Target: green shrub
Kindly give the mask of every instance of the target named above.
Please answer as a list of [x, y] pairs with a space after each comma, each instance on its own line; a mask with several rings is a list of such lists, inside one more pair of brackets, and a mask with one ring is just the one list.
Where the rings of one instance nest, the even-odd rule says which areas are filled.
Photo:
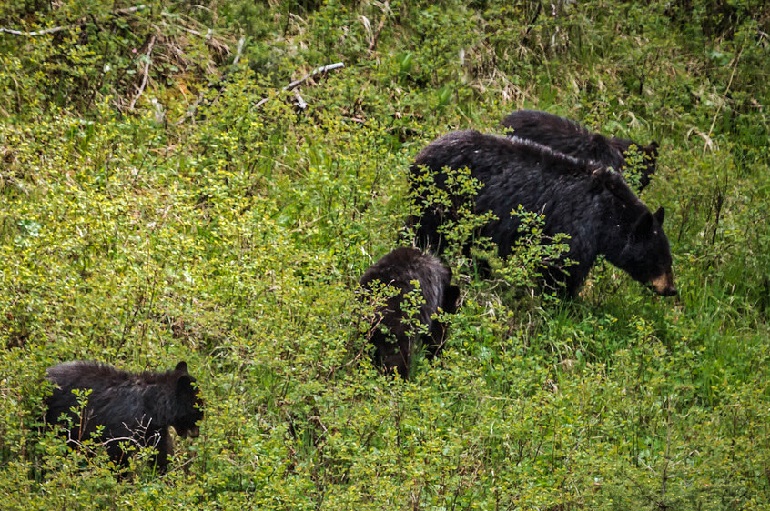
[[[145, 2], [142, 10], [106, 2], [5, 2], [0, 10], [0, 158], [0, 486], [4, 509], [580, 509], [754, 510], [768, 507], [768, 302], [768, 230], [767, 9], [762, 2], [554, 2], [257, 2], [232, 1], [200, 4]], [[578, 300], [560, 301], [532, 292], [539, 272], [561, 254], [563, 240], [543, 238], [538, 216], [527, 213], [522, 241], [507, 261], [496, 260], [493, 248], [471, 236], [484, 221], [468, 206], [479, 185], [461, 171], [452, 183], [460, 220], [446, 229], [455, 246], [447, 253], [463, 298], [441, 357], [431, 362], [417, 356], [413, 380], [381, 376], [368, 360], [363, 307], [356, 294], [358, 278], [372, 262], [398, 244], [410, 209], [408, 167], [418, 151], [437, 136], [458, 127], [499, 133], [501, 116], [524, 105], [566, 115], [606, 134], [661, 143], [657, 174], [641, 199], [665, 207], [679, 298], [654, 298], [622, 272], [599, 261]], [[121, 479], [100, 446], [74, 451], [43, 422], [46, 366], [71, 359], [97, 359], [133, 370], [164, 369], [186, 359], [207, 405], [199, 439], [178, 439], [168, 475], [154, 475], [140, 453]], [[460, 247], [472, 239], [475, 257], [488, 257], [495, 271], [490, 279], [478, 278]], [[337, 62], [345, 67], [309, 77], [293, 90], [281, 89], [321, 65]]]

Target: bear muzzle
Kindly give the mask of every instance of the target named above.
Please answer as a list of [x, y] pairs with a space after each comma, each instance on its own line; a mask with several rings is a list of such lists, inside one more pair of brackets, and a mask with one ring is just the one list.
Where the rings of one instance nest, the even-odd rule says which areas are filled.
[[677, 296], [677, 291], [674, 282], [673, 271], [671, 270], [655, 278], [650, 281], [651, 286], [657, 295], [666, 296]]

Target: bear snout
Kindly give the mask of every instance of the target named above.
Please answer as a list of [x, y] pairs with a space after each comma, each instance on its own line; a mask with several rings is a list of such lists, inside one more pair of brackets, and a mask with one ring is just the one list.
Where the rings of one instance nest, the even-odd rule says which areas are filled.
[[658, 295], [665, 296], [675, 296], [678, 294], [674, 283], [673, 271], [669, 270], [669, 271], [651, 280], [651, 285], [653, 289]]

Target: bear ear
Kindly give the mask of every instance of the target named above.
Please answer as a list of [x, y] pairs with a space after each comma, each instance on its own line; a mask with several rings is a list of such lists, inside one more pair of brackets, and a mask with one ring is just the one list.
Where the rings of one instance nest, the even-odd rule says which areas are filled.
[[609, 142], [610, 146], [620, 152], [621, 154], [627, 152], [631, 144], [630, 141], [615, 137], [610, 137]]
[[591, 172], [591, 190], [595, 192], [601, 191], [608, 182], [607, 176], [609, 172], [606, 167], [600, 166], [592, 169]]
[[661, 205], [656, 211], [653, 215], [658, 224], [662, 226], [664, 221], [665, 213], [664, 209]]
[[637, 236], [646, 236], [652, 231], [653, 227], [653, 215], [649, 211], [645, 211], [637, 220], [633, 228], [633, 233]]
[[593, 192], [599, 192], [606, 188], [608, 190], [619, 197], [624, 195], [624, 189], [627, 189], [626, 183], [621, 174], [610, 167], [600, 166], [591, 172], [592, 183], [591, 188]]
[[187, 364], [185, 361], [181, 361], [175, 366], [175, 371], [180, 372], [186, 374], [188, 373], [188, 369]]
[[658, 156], [658, 149], [659, 145], [656, 141], [652, 141], [650, 144], [645, 147], [642, 148], [643, 152], [651, 158], [654, 158]]

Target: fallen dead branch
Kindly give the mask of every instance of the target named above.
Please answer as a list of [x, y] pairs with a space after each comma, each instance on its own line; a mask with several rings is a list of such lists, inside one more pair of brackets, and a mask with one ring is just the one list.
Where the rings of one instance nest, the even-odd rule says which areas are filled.
[[[297, 106], [303, 111], [309, 106], [295, 89], [308, 80], [316, 76], [344, 67], [344, 63], [337, 63], [321, 66], [313, 70], [308, 74], [297, 80], [293, 81], [281, 89], [283, 91], [294, 91], [295, 98]], [[188, 118], [192, 118], [196, 110], [204, 95], [202, 91], [194, 103], [181, 118], [176, 121], [175, 125], [180, 125], [185, 122]], [[267, 97], [257, 102], [256, 107], [258, 108], [265, 104], [271, 98]], [[239, 40], [239, 50], [236, 59], [240, 56], [241, 45]]]
[[[282, 88], [283, 91], [291, 91], [311, 78], [323, 74], [327, 73], [330, 71], [344, 67], [344, 63], [338, 63], [320, 66], [301, 78], [290, 83]], [[264, 98], [255, 105], [258, 109], [269, 100], [269, 98]], [[307, 105], [304, 101], [300, 101], [300, 106], [304, 105], [305, 109]]]
[[[36, 37], [56, 33], [62, 31], [80, 27], [87, 23], [91, 17], [85, 16], [68, 25], [58, 26], [36, 31], [24, 31], [0, 27], [0, 33], [4, 33], [17, 36], [30, 37]], [[131, 14], [146, 8], [144, 4], [126, 8], [114, 10], [109, 14], [116, 16]]]

